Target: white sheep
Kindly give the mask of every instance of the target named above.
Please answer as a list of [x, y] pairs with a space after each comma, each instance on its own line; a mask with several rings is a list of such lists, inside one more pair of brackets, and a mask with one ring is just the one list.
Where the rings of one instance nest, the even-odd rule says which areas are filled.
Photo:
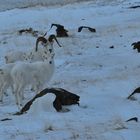
[[11, 87], [13, 93], [13, 82], [10, 72], [11, 74], [11, 70], [14, 66], [14, 63], [11, 64], [9, 64], [3, 65], [0, 69], [0, 100], [2, 103], [3, 99], [3, 95], [6, 90], [10, 87]]
[[22, 61], [26, 59], [26, 52], [20, 51], [11, 51], [7, 53], [4, 58], [5, 58], [5, 60], [6, 64], [11, 63], [13, 63], [17, 61]]
[[[44, 61], [39, 61], [30, 63], [28, 62], [20, 62], [16, 63], [11, 72], [11, 75], [14, 82], [14, 94], [15, 92], [16, 103], [18, 106], [22, 106], [22, 100], [24, 88], [31, 85], [32, 86], [36, 88], [34, 89], [36, 92], [37, 93], [41, 90], [42, 90], [44, 85], [50, 81], [53, 75], [55, 67], [54, 60], [54, 53], [52, 43], [49, 44], [47, 48], [49, 53], [47, 53], [46, 60]], [[44, 56], [45, 58], [45, 55]]]
[[34, 85], [37, 94], [40, 90], [41, 90], [46, 82], [49, 82], [54, 72], [54, 64], [53, 60], [48, 62], [49, 61], [41, 62], [41, 61], [30, 63], [25, 62], [21, 62], [15, 65], [11, 72], [11, 75], [13, 79], [14, 83], [14, 90], [16, 98], [16, 101], [17, 105], [22, 105], [22, 103], [21, 101], [23, 96], [23, 92], [24, 88], [30, 85]]
[[40, 42], [42, 42], [40, 43], [44, 46], [37, 51], [35, 49], [31, 49], [31, 50], [27, 52], [28, 51], [12, 51], [8, 52], [5, 56], [5, 62], [8, 63], [13, 63], [17, 61], [26, 61], [28, 60], [32, 62], [41, 60], [41, 61], [45, 59], [42, 57], [46, 50], [45, 48], [46, 48], [48, 44], [47, 39], [46, 39], [43, 37], [38, 37], [38, 39], [36, 41], [36, 48], [37, 48]]

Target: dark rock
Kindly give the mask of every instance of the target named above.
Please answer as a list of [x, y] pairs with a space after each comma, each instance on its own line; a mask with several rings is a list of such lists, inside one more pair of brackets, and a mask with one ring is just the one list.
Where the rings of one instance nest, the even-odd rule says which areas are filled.
[[78, 32], [81, 32], [83, 28], [87, 28], [90, 32], [96, 32], [96, 29], [86, 26], [81, 26], [78, 28]]

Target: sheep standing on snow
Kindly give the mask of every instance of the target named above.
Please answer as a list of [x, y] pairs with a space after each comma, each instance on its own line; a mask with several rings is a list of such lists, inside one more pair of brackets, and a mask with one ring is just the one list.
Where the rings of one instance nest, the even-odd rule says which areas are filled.
[[13, 93], [13, 81], [10, 73], [12, 68], [14, 67], [14, 63], [10, 64], [7, 64], [0, 68], [0, 102], [4, 101], [3, 100], [3, 95], [7, 88], [8, 89], [10, 86], [11, 88]]
[[30, 85], [33, 86], [34, 84], [35, 89], [34, 89], [36, 93], [37, 93], [42, 90], [44, 85], [49, 82], [53, 75], [55, 67], [54, 60], [53, 40], [54, 39], [56, 39], [54, 35], [51, 35], [47, 41], [48, 43], [47, 50], [47, 54], [43, 56], [46, 60], [44, 61], [39, 61], [31, 63], [25, 62], [20, 62], [16, 64], [13, 68], [11, 72], [11, 75], [14, 82], [14, 91], [16, 99], [16, 103], [19, 107], [22, 106], [22, 100], [24, 88]]

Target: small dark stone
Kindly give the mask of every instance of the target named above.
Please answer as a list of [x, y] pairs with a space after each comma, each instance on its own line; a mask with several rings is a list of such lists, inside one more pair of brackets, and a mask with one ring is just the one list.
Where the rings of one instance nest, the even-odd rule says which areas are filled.
[[83, 28], [87, 28], [88, 30], [92, 32], [96, 32], [96, 30], [97, 29], [86, 26], [81, 26], [78, 28], [78, 32], [81, 32]]
[[112, 49], [113, 48], [114, 48], [113, 44], [112, 46], [108, 47]]
[[6, 118], [1, 120], [0, 121], [4, 121], [11, 120], [13, 119]]

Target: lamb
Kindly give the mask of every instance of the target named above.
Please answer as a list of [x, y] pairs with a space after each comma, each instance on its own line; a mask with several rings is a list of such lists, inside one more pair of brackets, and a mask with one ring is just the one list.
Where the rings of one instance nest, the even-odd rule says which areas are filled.
[[10, 64], [7, 64], [0, 68], [0, 102], [3, 102], [3, 98], [4, 92], [5, 92], [7, 88], [11, 87], [13, 93], [13, 82], [12, 78], [10, 74], [11, 70], [14, 66], [14, 63]]
[[40, 41], [41, 42], [43, 46], [44, 47], [39, 49], [41, 50], [35, 51], [37, 50], [33, 49], [32, 50], [28, 52], [18, 51], [12, 51], [7, 53], [5, 57], [5, 60], [6, 64], [9, 63], [13, 63], [17, 61], [26, 61], [28, 60], [32, 62], [39, 60], [44, 61], [44, 58], [42, 56], [44, 52], [45, 54], [45, 49], [47, 46], [47, 39], [46, 39], [43, 37], [38, 37], [36, 41], [36, 49], [38, 46]]
[[35, 87], [35, 92], [37, 93], [42, 90], [43, 86], [50, 81], [53, 75], [55, 67], [54, 60], [53, 42], [49, 42], [52, 41], [53, 40], [53, 36], [50, 37], [52, 37], [50, 41], [48, 39], [48, 43], [49, 43], [47, 49], [47, 56], [45, 61], [39, 61], [30, 63], [26, 62], [18, 62], [13, 68], [11, 72], [11, 75], [14, 82], [14, 91], [16, 100], [16, 104], [20, 107], [22, 106], [22, 100], [24, 88], [30, 85]]
[[16, 51], [14, 52], [10, 51], [12, 52], [8, 52], [4, 58], [5, 58], [5, 60], [6, 64], [10, 63], [14, 63], [16, 61], [22, 61], [26, 59], [26, 53], [21, 51]]

